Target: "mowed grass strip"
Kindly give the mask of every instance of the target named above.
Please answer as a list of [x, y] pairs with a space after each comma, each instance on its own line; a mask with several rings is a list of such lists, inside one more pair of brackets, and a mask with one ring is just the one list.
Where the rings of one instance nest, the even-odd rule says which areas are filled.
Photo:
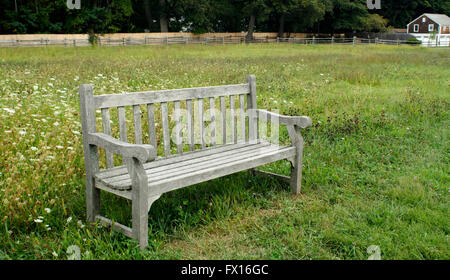
[[[66, 251], [72, 244], [80, 247], [82, 259], [356, 259], [367, 259], [369, 245], [380, 246], [382, 259], [449, 259], [449, 180], [449, 101], [450, 53], [448, 49], [427, 49], [418, 47], [267, 45], [250, 45], [65, 48], [0, 48], [0, 259], [67, 259], [71, 254]], [[307, 115], [313, 119], [313, 126], [304, 132], [305, 144], [302, 195], [292, 196], [287, 185], [270, 178], [253, 177], [243, 172], [163, 195], [150, 210], [149, 251], [139, 251], [137, 242], [113, 231], [85, 223], [84, 164], [77, 87], [82, 83], [92, 83], [97, 94], [243, 83], [247, 74], [257, 75], [258, 107], [290, 115]], [[102, 213], [117, 221], [130, 225], [130, 203], [106, 193], [102, 198]], [[281, 162], [264, 167], [268, 171], [289, 175], [289, 163]], [[289, 143], [287, 132], [281, 129], [281, 142]]]

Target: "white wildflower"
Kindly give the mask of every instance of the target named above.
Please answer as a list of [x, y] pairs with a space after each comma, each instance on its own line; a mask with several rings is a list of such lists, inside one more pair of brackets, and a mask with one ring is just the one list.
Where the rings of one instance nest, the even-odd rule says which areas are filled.
[[46, 208], [44, 209], [47, 213], [51, 213], [51, 209], [50, 208]]
[[8, 108], [4, 108], [2, 109], [8, 112], [8, 113], [13, 114], [15, 113], [15, 110], [13, 109]]

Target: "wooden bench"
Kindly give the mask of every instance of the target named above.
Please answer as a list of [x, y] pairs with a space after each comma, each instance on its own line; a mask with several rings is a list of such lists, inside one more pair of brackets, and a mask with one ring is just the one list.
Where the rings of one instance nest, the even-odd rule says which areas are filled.
[[[86, 179], [87, 218], [89, 222], [99, 221], [128, 236], [137, 239], [142, 249], [148, 246], [148, 213], [152, 203], [164, 193], [241, 171], [251, 169], [257, 172], [256, 167], [286, 158], [292, 163], [291, 177], [265, 173], [289, 180], [293, 193], [299, 193], [301, 186], [303, 141], [300, 130], [311, 125], [311, 118], [303, 116], [285, 116], [263, 110], [257, 110], [255, 76], [249, 75], [245, 84], [232, 85], [114, 94], [93, 96], [93, 85], [84, 84], [79, 87]], [[132, 228], [122, 225], [100, 215], [100, 189], [132, 201]], [[258, 123], [269, 122], [286, 125], [292, 142], [292, 146], [283, 146], [272, 144], [259, 137]], [[112, 136], [112, 111], [117, 112], [119, 140]], [[183, 142], [180, 108], [185, 108], [187, 123], [184, 127], [187, 136]], [[148, 122], [148, 144], [143, 144], [142, 119]], [[98, 147], [105, 151], [105, 169], [100, 169]], [[96, 132], [96, 114], [101, 112], [103, 132]], [[127, 126], [126, 115], [126, 107], [130, 107], [130, 117], [134, 122], [133, 127]], [[121, 156], [122, 162], [118, 166], [114, 166], [113, 154]], [[134, 143], [129, 143], [127, 129], [134, 132]], [[174, 122], [169, 122], [169, 112], [174, 114]], [[172, 141], [169, 134], [171, 126], [175, 134]], [[209, 101], [209, 110], [205, 110], [204, 100]], [[196, 127], [200, 137], [195, 140]], [[155, 108], [160, 108], [160, 114], [155, 114]], [[156, 141], [162, 133], [162, 141]], [[216, 101], [218, 105], [217, 115], [221, 118], [216, 116]], [[208, 132], [204, 124], [209, 123]], [[155, 121], [160, 120], [162, 127]], [[222, 135], [215, 135], [218, 130]], [[205, 140], [210, 137], [210, 144]], [[216, 119], [220, 119], [219, 126]]]

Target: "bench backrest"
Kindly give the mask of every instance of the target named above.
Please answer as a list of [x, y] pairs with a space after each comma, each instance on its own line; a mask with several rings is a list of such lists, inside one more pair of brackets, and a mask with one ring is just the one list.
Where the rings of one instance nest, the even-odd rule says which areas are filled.
[[[248, 118], [247, 113], [248, 109], [256, 109], [256, 83], [254, 75], [247, 75], [247, 83], [242, 84], [180, 89], [176, 89], [115, 94], [110, 94], [94, 96], [92, 85], [81, 85], [80, 90], [80, 99], [83, 133], [89, 133], [96, 132], [96, 112], [101, 111], [101, 118], [104, 133], [113, 136], [117, 133], [121, 141], [129, 142], [129, 133], [134, 132], [134, 139], [131, 143], [141, 144], [144, 142], [152, 145], [159, 150], [158, 156], [166, 157], [176, 154], [182, 154], [184, 150], [192, 151], [212, 146], [251, 140], [256, 138], [254, 130], [248, 128], [253, 126], [253, 118]], [[114, 167], [112, 154], [106, 153], [106, 168]], [[132, 119], [133, 125], [127, 125], [127, 114], [129, 120]], [[144, 123], [144, 133], [142, 128]]]

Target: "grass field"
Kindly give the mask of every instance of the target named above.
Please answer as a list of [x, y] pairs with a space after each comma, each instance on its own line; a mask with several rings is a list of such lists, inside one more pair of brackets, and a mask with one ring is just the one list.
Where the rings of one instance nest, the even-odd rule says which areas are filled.
[[[413, 47], [352, 46], [260, 45], [67, 48], [1, 48], [0, 54], [0, 259], [66, 259], [70, 257], [69, 246], [78, 245], [82, 259], [366, 259], [369, 245], [379, 245], [382, 259], [450, 259], [449, 233], [450, 229], [449, 208], [450, 183], [449, 168], [450, 50]], [[244, 172], [165, 194], [154, 204], [150, 212], [149, 251], [139, 251], [137, 242], [105, 228], [85, 224], [84, 164], [77, 89], [80, 83], [93, 83], [96, 94], [144, 90], [218, 85], [244, 82], [247, 74], [257, 75], [258, 107], [290, 115], [307, 115], [313, 119], [313, 127], [304, 131], [305, 144], [302, 194], [297, 196], [290, 194], [289, 186], [270, 178], [253, 177]], [[102, 198], [102, 213], [130, 225], [130, 203], [105, 194]], [[288, 175], [290, 170], [284, 161], [264, 168]], [[287, 133], [282, 130], [281, 141], [288, 141]]]

